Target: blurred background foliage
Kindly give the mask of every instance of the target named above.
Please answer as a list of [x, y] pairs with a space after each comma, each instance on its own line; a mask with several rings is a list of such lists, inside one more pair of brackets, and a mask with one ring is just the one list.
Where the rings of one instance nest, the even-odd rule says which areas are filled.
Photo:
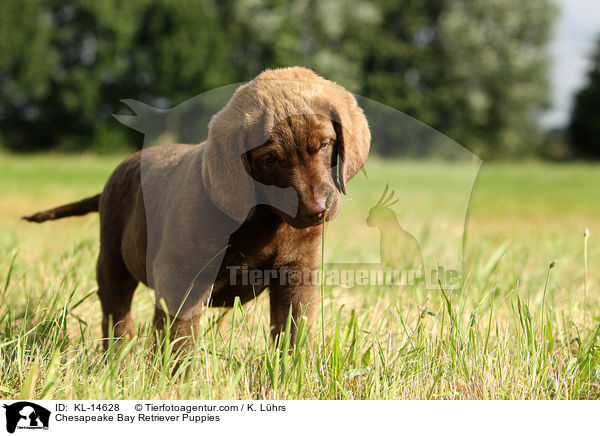
[[593, 56], [592, 67], [588, 75], [588, 83], [583, 89], [579, 91], [575, 97], [574, 105], [568, 130], [569, 142], [578, 153], [587, 158], [600, 159], [600, 37], [596, 44], [595, 52]]
[[[170, 108], [198, 94], [223, 85], [249, 80], [265, 68], [301, 64], [361, 95], [390, 106], [428, 124], [484, 158], [544, 155], [549, 140], [539, 123], [540, 113], [550, 105], [547, 47], [558, 10], [552, 0], [424, 0], [417, 2], [410, 0], [221, 0], [124, 1], [110, 0], [3, 0], [0, 4], [0, 144], [13, 151], [70, 150], [122, 151], [141, 147], [141, 137], [112, 118], [111, 113], [127, 113], [119, 99], [135, 99], [160, 108]], [[594, 87], [579, 94], [575, 122], [580, 124], [590, 117], [588, 106], [599, 99], [599, 69], [593, 73]], [[376, 152], [385, 156], [397, 153], [393, 144], [379, 143]]]

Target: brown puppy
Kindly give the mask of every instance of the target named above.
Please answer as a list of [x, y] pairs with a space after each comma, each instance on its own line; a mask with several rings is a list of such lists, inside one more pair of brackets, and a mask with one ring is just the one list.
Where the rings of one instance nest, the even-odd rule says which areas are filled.
[[[116, 336], [135, 333], [130, 311], [134, 291], [140, 281], [156, 290], [157, 300], [164, 300], [174, 320], [173, 336], [189, 335], [202, 305], [232, 307], [236, 296], [246, 303], [268, 287], [270, 292], [271, 332], [274, 337], [284, 329], [290, 308], [292, 313], [292, 337], [299, 317], [303, 312], [311, 321], [319, 295], [315, 282], [284, 277], [284, 271], [315, 271], [319, 268], [322, 220], [334, 218], [338, 212], [340, 193], [345, 193], [345, 183], [361, 169], [369, 150], [370, 134], [365, 116], [353, 96], [341, 87], [304, 68], [293, 67], [266, 71], [239, 88], [229, 102], [210, 122], [208, 140], [199, 145], [172, 145], [148, 148], [129, 157], [113, 172], [101, 194], [81, 201], [25, 217], [28, 221], [39, 222], [100, 211], [100, 251], [97, 267], [98, 292], [103, 310], [103, 334], [107, 338], [111, 322]], [[246, 270], [275, 271], [273, 275], [260, 275], [249, 282], [243, 275]], [[155, 326], [162, 328], [165, 315], [157, 303]], [[331, 205], [325, 214], [328, 198]]]

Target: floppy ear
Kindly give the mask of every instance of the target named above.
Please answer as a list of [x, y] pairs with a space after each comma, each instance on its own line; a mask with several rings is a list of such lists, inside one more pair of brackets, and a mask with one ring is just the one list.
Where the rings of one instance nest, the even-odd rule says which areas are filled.
[[245, 220], [249, 211], [256, 203], [255, 188], [251, 177], [245, 169], [243, 153], [247, 152], [251, 126], [246, 124], [244, 119], [236, 109], [228, 105], [213, 117], [209, 125], [208, 140], [203, 153], [202, 172], [203, 183], [212, 201], [217, 207], [239, 223]]
[[358, 105], [353, 95], [343, 89], [329, 90], [332, 94], [329, 100], [331, 117], [336, 135], [336, 148], [333, 153], [337, 160], [334, 166], [334, 180], [339, 191], [346, 194], [346, 183], [360, 171], [366, 160], [369, 152], [371, 137], [368, 123], [363, 111]]

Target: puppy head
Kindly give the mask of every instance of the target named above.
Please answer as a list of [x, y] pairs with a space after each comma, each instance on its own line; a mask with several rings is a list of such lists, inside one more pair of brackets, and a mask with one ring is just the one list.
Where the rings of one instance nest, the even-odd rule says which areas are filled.
[[[336, 133], [331, 120], [327, 116], [315, 114], [293, 115], [279, 122], [272, 130], [271, 135], [266, 143], [247, 152], [245, 156], [246, 168], [249, 174], [262, 185], [284, 188], [292, 187], [298, 197], [296, 214], [290, 216], [276, 207], [274, 209], [283, 219], [296, 228], [303, 228], [320, 224], [326, 216], [328, 220], [336, 216], [339, 206], [339, 194], [334, 180], [335, 170], [331, 170], [335, 163]], [[271, 192], [261, 192], [267, 204], [277, 205], [279, 199]]]
[[[266, 71], [247, 84], [240, 87], [225, 108], [214, 116], [209, 126], [209, 136], [203, 159], [203, 180], [213, 202], [222, 210], [237, 221], [242, 222], [255, 204], [267, 202], [290, 224], [299, 229], [321, 223], [325, 215], [330, 219], [335, 217], [339, 208], [340, 193], [346, 193], [346, 184], [361, 168], [367, 156], [370, 143], [370, 135], [366, 118], [352, 95], [343, 88], [318, 76], [310, 70], [295, 67]], [[296, 193], [295, 215], [279, 205], [290, 202], [289, 194], [285, 199], [280, 193], [291, 191]]]

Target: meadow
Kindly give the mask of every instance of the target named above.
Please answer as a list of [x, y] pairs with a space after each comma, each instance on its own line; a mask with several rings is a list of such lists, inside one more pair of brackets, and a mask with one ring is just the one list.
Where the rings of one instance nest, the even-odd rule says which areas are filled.
[[[327, 226], [324, 261], [370, 261], [378, 255], [378, 230], [364, 226], [365, 216], [390, 180], [400, 201], [393, 207], [398, 219], [412, 228], [426, 251], [462, 264], [463, 274], [459, 288], [409, 288], [323, 286], [323, 310], [310, 328], [301, 322], [296, 347], [284, 340], [276, 347], [268, 338], [268, 296], [231, 310], [207, 309], [194, 339], [194, 351], [176, 365], [172, 356], [173, 345], [167, 341], [155, 348], [151, 320], [154, 309], [153, 291], [140, 286], [135, 296], [133, 314], [139, 332], [134, 340], [103, 352], [100, 340], [100, 306], [95, 293], [95, 262], [98, 249], [98, 217], [94, 215], [38, 225], [21, 222], [22, 215], [100, 192], [106, 179], [123, 156], [0, 154], [0, 398], [93, 399], [592, 399], [600, 399], [600, 272], [597, 265], [600, 258], [600, 173], [597, 166], [582, 163], [558, 164], [532, 162], [483, 164], [472, 193], [469, 186], [474, 166], [462, 163], [369, 159], [366, 178], [358, 175], [350, 186], [350, 198], [344, 201], [341, 215]], [[455, 250], [461, 241], [466, 204], [470, 207], [463, 250]]]

